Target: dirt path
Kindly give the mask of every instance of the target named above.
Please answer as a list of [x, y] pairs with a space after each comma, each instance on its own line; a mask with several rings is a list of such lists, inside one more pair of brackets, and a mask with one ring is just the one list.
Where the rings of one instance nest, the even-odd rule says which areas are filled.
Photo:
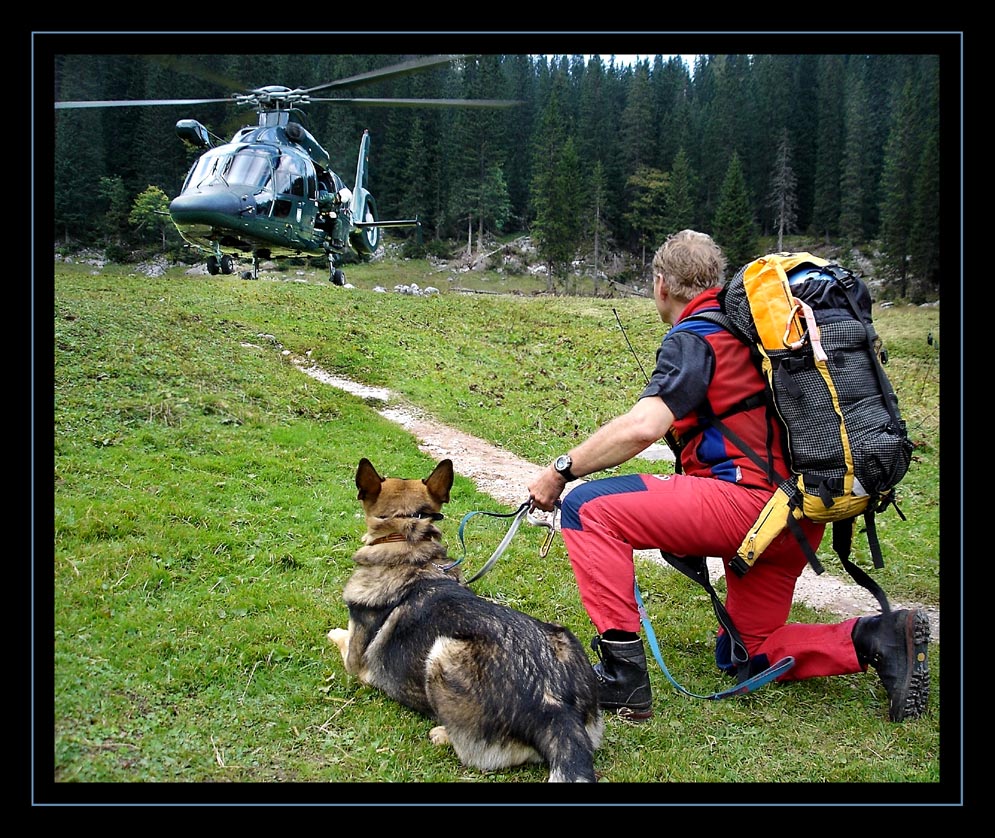
[[[301, 370], [317, 380], [360, 397], [375, 399], [384, 403], [378, 413], [405, 428], [419, 440], [421, 450], [439, 459], [451, 458], [458, 474], [473, 480], [479, 489], [509, 507], [518, 507], [527, 497], [527, 486], [539, 467], [489, 443], [442, 424], [407, 404], [396, 394], [384, 388], [373, 388], [331, 375], [299, 359], [295, 362]], [[877, 613], [878, 607], [872, 595], [860, 586], [833, 577], [827, 572], [817, 576], [808, 566], [797, 582], [796, 599], [815, 609], [844, 618]], [[639, 457], [648, 461], [673, 460], [666, 446], [652, 446]], [[939, 609], [925, 608], [931, 620], [931, 640], [939, 642]], [[708, 564], [713, 580], [721, 574], [721, 561], [709, 558]], [[662, 561], [654, 550], [638, 554], [653, 561]], [[914, 607], [910, 603], [892, 602], [893, 608]]]

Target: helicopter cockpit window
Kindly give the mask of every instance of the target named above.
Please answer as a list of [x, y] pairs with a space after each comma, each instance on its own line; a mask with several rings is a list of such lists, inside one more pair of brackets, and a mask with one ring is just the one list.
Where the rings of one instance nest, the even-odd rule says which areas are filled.
[[192, 186], [196, 187], [206, 182], [212, 177], [218, 166], [220, 158], [217, 154], [206, 153], [195, 164], [188, 175], [183, 187], [183, 191]]
[[242, 149], [230, 157], [222, 171], [224, 179], [230, 184], [254, 188], [264, 187], [271, 178], [271, 163], [269, 155], [248, 149]]
[[305, 197], [305, 178], [307, 173], [298, 158], [289, 154], [281, 154], [277, 161], [274, 185], [276, 193], [296, 195], [301, 197]]
[[270, 155], [246, 148], [239, 149], [232, 153], [230, 147], [226, 150], [219, 149], [203, 155], [192, 169], [184, 186], [184, 191], [188, 188], [204, 189], [217, 181], [229, 187], [236, 186], [259, 190], [264, 188], [272, 181], [272, 168]]

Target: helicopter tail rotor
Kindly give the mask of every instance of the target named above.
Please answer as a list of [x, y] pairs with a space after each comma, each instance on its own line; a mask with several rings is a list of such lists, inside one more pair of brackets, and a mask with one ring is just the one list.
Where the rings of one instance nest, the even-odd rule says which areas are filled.
[[353, 199], [353, 216], [355, 229], [350, 238], [352, 244], [361, 258], [368, 259], [375, 253], [381, 242], [381, 228], [376, 225], [377, 217], [376, 204], [372, 195], [365, 189], [361, 189], [354, 192]]

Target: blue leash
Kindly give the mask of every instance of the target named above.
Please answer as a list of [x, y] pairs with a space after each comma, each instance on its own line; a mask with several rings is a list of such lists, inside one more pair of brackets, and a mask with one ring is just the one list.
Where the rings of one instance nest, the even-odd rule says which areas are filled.
[[[467, 522], [477, 515], [486, 515], [490, 517], [513, 519], [506, 534], [493, 553], [480, 570], [467, 580], [467, 584], [474, 582], [487, 573], [505, 551], [519, 528], [523, 519], [527, 517], [532, 508], [532, 498], [530, 497], [518, 507], [517, 511], [510, 513], [500, 513], [485, 511], [473, 511], [465, 514], [461, 520], [458, 531], [458, 537], [462, 550], [462, 554], [460, 558], [442, 569], [447, 570], [457, 566], [466, 558], [466, 547], [463, 534]], [[542, 526], [548, 527], [549, 531], [540, 549], [539, 554], [541, 558], [546, 558], [556, 532], [554, 511], [554, 520], [547, 523], [541, 521], [535, 522]], [[558, 500], [555, 505], [557, 510], [560, 505]]]
[[[708, 700], [716, 700], [748, 694], [773, 680], [793, 667], [795, 659], [789, 655], [762, 672], [740, 682], [728, 689], [708, 695], [701, 695], [690, 692], [675, 680], [665, 665], [656, 636], [648, 617], [638, 584], [634, 582], [634, 592], [640, 616], [650, 647], [662, 671], [673, 686], [681, 692], [691, 697]], [[487, 573], [505, 551], [532, 506], [532, 498], [521, 504], [514, 513], [498, 513], [483, 511], [471, 511], [461, 519], [457, 535], [464, 555], [442, 569], [447, 570], [460, 565], [466, 555], [466, 547], [463, 534], [467, 521], [480, 514], [492, 517], [513, 519], [506, 534], [491, 556], [479, 571], [467, 580], [467, 584], [474, 582]], [[540, 553], [545, 556], [555, 532], [553, 525]]]
[[687, 690], [674, 679], [665, 664], [653, 629], [647, 614], [638, 584], [634, 582], [634, 591], [642, 623], [651, 649], [662, 671], [673, 686], [681, 692], [694, 698], [709, 700], [718, 700], [750, 693], [791, 669], [795, 663], [795, 659], [790, 656], [785, 657], [772, 666], [728, 689], [708, 695], [698, 695]]
[[[447, 570], [457, 566], [466, 558], [466, 547], [463, 534], [466, 525], [469, 520], [477, 515], [485, 515], [498, 518], [513, 518], [508, 530], [500, 543], [491, 556], [480, 570], [467, 580], [467, 585], [479, 579], [491, 569], [498, 559], [505, 551], [519, 528], [522, 521], [527, 515], [531, 508], [532, 502], [531, 498], [521, 504], [515, 512], [509, 513], [498, 513], [486, 511], [472, 511], [462, 517], [458, 531], [458, 536], [462, 551], [461, 557], [443, 569]], [[547, 545], [552, 540], [553, 528], [547, 538]], [[544, 545], [544, 550], [548, 550], [548, 546]], [[540, 554], [545, 557], [545, 551]]]

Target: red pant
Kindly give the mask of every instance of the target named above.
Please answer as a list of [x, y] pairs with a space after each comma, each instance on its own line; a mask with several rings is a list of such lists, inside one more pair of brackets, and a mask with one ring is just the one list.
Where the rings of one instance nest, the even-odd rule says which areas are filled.
[[[722, 556], [726, 567], [726, 607], [751, 657], [765, 655], [771, 664], [790, 654], [797, 662], [780, 680], [793, 680], [863, 671], [864, 667], [858, 662], [851, 638], [855, 618], [836, 624], [786, 624], [797, 580], [807, 561], [793, 534], [786, 529], [742, 578], [728, 570], [728, 563], [770, 496], [770, 491], [749, 489], [722, 480], [682, 475], [632, 475], [595, 480], [575, 487], [562, 501], [562, 534], [578, 584], [581, 601], [599, 633], [614, 629], [638, 633], [642, 625], [634, 594], [633, 550], [659, 549], [680, 556]], [[814, 550], [821, 542], [824, 526], [805, 521], [803, 525]]]

